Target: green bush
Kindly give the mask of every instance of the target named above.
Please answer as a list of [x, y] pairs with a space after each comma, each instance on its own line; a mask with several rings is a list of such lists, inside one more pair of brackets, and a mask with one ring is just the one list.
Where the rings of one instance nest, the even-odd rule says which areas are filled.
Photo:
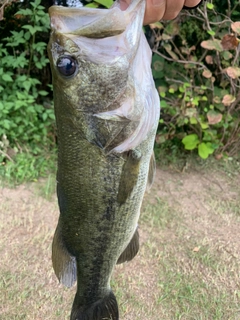
[[[49, 84], [50, 75], [45, 82], [44, 77], [49, 68], [47, 55], [46, 51], [48, 35], [50, 26], [49, 18], [42, 5], [40, 0], [35, 0], [26, 8], [19, 8], [15, 3], [5, 8], [5, 28], [1, 25], [0, 60], [0, 93], [1, 97], [0, 104], [0, 162], [2, 166], [7, 166], [7, 160], [13, 161], [13, 156], [27, 149], [29, 154], [38, 155], [50, 148], [54, 147], [55, 141], [54, 130], [55, 132], [53, 104], [48, 96], [51, 91]], [[9, 21], [12, 21], [12, 29], [9, 33]], [[12, 9], [15, 9], [15, 15], [12, 17]]]
[[156, 85], [160, 94], [162, 111], [158, 134], [156, 140], [158, 145], [171, 141], [175, 143], [177, 139], [182, 142], [186, 150], [198, 150], [199, 156], [205, 159], [214, 152], [220, 156], [226, 151], [230, 155], [236, 154], [240, 149], [240, 61], [239, 57], [240, 51], [239, 37], [240, 33], [240, 6], [239, 1], [217, 2], [215, 6], [211, 2], [206, 2], [196, 10], [182, 13], [177, 20], [163, 24], [159, 23], [151, 25], [156, 39], [152, 67]]
[[[238, 0], [230, 0], [226, 2], [217, 0], [213, 3], [205, 1], [197, 10], [182, 12], [178, 19], [171, 22], [152, 24], [151, 28], [155, 38], [155, 42], [152, 68], [155, 82], [161, 97], [162, 112], [156, 141], [158, 145], [166, 145], [176, 151], [181, 144], [188, 150], [198, 150], [200, 157], [206, 158], [214, 152], [220, 156], [226, 152], [230, 155], [236, 154], [240, 148], [240, 63], [239, 55], [240, 51], [239, 38], [240, 5]], [[16, 161], [24, 162], [20, 153], [26, 152], [34, 157], [40, 154], [46, 154], [55, 144], [55, 130], [52, 97], [50, 85], [51, 77], [46, 50], [49, 34], [49, 16], [39, 0], [21, 2], [9, 1], [4, 11], [5, 20], [1, 21], [0, 29], [0, 162], [3, 169], [9, 167], [8, 174], [13, 167], [14, 158], [17, 154]], [[112, 4], [112, 0], [96, 0], [88, 5], [95, 7], [102, 6], [108, 7]], [[33, 158], [30, 162], [35, 163]]]
[[31, 8], [21, 9], [15, 13], [28, 23], [21, 25], [19, 31], [11, 31], [11, 35], [3, 38], [0, 44], [0, 92], [1, 96], [0, 107], [0, 137], [7, 136], [11, 146], [17, 148], [17, 144], [30, 144], [34, 152], [38, 152], [39, 146], [49, 143], [48, 135], [51, 126], [53, 128], [54, 118], [54, 114], [52, 104], [49, 100], [45, 98], [48, 94], [48, 91], [42, 89], [41, 77], [36, 77], [48, 63], [46, 55], [46, 43], [42, 41], [36, 41], [37, 37], [37, 33], [48, 32], [49, 28], [49, 20], [48, 15], [43, 11], [44, 7], [40, 5], [40, 0], [37, 0], [30, 3]]

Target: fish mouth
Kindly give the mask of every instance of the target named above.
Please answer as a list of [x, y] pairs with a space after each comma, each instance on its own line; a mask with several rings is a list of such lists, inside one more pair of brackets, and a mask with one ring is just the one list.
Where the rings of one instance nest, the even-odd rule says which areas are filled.
[[[49, 13], [51, 20], [51, 25], [52, 29], [60, 33], [65, 34], [99, 39], [118, 35], [124, 32], [129, 22], [125, 14], [120, 8], [116, 7], [109, 10], [104, 9], [80, 8], [74, 8], [57, 6], [53, 6], [49, 8]], [[97, 15], [95, 14], [97, 9]]]
[[138, 12], [138, 5], [142, 5], [144, 0], [137, 0], [132, 2], [127, 8], [121, 8], [119, 1], [116, 1], [110, 9], [100, 9], [81, 7], [72, 8], [72, 7], [53, 6], [49, 8], [49, 13], [51, 21], [51, 29], [59, 33], [98, 39], [120, 35], [125, 31], [130, 22], [131, 18], [129, 12]]

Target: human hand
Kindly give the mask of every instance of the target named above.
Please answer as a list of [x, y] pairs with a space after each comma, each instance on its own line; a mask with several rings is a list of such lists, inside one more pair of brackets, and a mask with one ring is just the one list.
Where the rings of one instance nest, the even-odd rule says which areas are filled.
[[[146, 0], [146, 7], [144, 19], [144, 25], [146, 25], [163, 19], [164, 20], [171, 20], [175, 18], [180, 12], [183, 8], [184, 6], [189, 8], [194, 7], [201, 3], [201, 0]], [[122, 10], [125, 10], [129, 5], [131, 1], [132, 0], [120, 0], [120, 5]]]

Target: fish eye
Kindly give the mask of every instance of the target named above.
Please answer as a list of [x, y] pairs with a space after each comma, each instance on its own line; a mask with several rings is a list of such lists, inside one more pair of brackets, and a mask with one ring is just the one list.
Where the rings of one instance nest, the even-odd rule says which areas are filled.
[[64, 77], [69, 77], [74, 75], [77, 69], [78, 63], [77, 65], [77, 61], [74, 57], [66, 55], [65, 55], [60, 57], [59, 57], [56, 64], [57, 68], [61, 75], [66, 76]]

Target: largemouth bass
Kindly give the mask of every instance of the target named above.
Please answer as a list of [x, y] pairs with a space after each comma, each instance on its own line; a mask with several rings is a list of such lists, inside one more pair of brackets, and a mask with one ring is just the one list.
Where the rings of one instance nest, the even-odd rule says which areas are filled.
[[117, 1], [111, 9], [69, 8], [54, 6], [50, 8], [51, 25], [52, 31], [48, 47], [53, 79], [54, 100], [58, 137], [58, 156], [57, 193], [60, 212], [59, 221], [54, 235], [52, 252], [53, 268], [60, 282], [70, 288], [77, 279], [77, 290], [71, 311], [71, 320], [119, 320], [117, 301], [110, 288], [110, 279], [115, 265], [132, 259], [138, 253], [139, 241], [137, 225], [143, 198], [147, 185], [152, 183], [155, 167], [153, 152], [154, 139], [158, 123], [160, 106], [159, 97], [154, 85], [151, 72], [151, 51], [142, 31], [142, 24], [145, 7], [145, 0], [133, 0], [127, 10], [122, 11]]

